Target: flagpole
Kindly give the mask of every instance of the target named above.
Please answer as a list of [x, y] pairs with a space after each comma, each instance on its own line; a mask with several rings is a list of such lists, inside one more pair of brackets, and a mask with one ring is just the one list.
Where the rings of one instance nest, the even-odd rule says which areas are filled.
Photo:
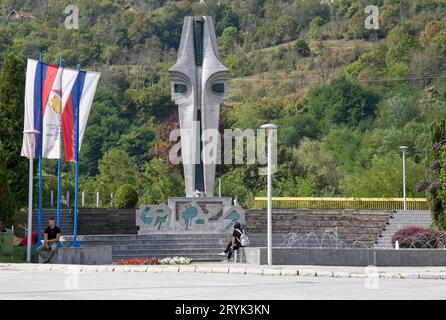
[[[57, 215], [56, 222], [58, 227], [61, 227], [60, 223], [61, 219], [61, 169], [62, 165], [61, 161], [62, 137], [62, 119], [63, 103], [62, 98], [63, 100], [63, 94], [62, 89], [63, 85], [62, 80], [62, 74], [61, 76], [60, 82], [60, 87], [61, 109], [61, 113], [57, 116], [59, 116], [59, 145], [58, 168], [58, 175], [57, 198]], [[61, 68], [65, 65], [64, 64], [63, 58], [60, 59], [59, 67]], [[62, 243], [59, 240], [58, 244], [58, 248], [63, 247]]]
[[38, 240], [35, 246], [36, 248], [40, 246], [42, 238], [42, 183], [43, 161], [42, 157], [43, 137], [43, 107], [44, 109], [43, 102], [43, 93], [42, 95], [43, 89], [43, 53], [41, 50], [39, 54], [40, 70], [40, 95], [41, 103], [40, 101], [41, 109], [39, 110], [40, 114], [40, 122], [41, 128], [39, 136], [40, 151], [39, 154], [39, 168], [38, 191], [38, 231], [37, 229], [38, 235]]
[[34, 175], [33, 168], [33, 164], [35, 155], [35, 136], [39, 134], [40, 132], [36, 130], [25, 130], [24, 132], [27, 137], [28, 141], [29, 151], [29, 186], [28, 209], [28, 218], [27, 241], [27, 262], [29, 263], [31, 262], [32, 244], [32, 225], [33, 203], [33, 179]]
[[[75, 119], [74, 138], [74, 149], [75, 171], [75, 188], [74, 211], [73, 234], [73, 240], [70, 247], [80, 248], [80, 244], [77, 240], [77, 234], [78, 212], [78, 185], [79, 165], [78, 167], [79, 162], [78, 158], [79, 154], [79, 129], [80, 101], [80, 97], [77, 101], [75, 108], [74, 121]], [[80, 90], [79, 85], [79, 81], [76, 82], [77, 90], [79, 97], [81, 96], [79, 90]], [[77, 65], [77, 69], [80, 73], [80, 64]]]

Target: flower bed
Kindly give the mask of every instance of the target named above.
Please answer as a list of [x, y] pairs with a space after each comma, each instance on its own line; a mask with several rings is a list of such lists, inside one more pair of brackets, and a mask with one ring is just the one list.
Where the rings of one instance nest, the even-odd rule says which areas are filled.
[[168, 257], [163, 259], [155, 258], [135, 258], [121, 259], [117, 261], [118, 266], [119, 265], [179, 265], [177, 264], [184, 265], [192, 263], [192, 259], [185, 257]]
[[169, 257], [167, 258], [162, 259], [158, 262], [162, 265], [171, 265], [182, 264], [180, 265], [190, 264], [192, 261], [192, 259], [185, 257], [172, 257], [174, 258]]
[[122, 259], [118, 260], [117, 264], [120, 265], [152, 265], [159, 264], [159, 259], [157, 258], [129, 258], [127, 259]]

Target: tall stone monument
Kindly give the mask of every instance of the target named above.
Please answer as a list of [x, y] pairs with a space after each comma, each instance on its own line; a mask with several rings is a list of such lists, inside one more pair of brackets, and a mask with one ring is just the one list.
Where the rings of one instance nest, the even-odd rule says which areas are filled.
[[[186, 197], [169, 198], [167, 204], [159, 205], [142, 205], [136, 212], [136, 222], [140, 229], [138, 234], [144, 234], [157, 232], [164, 233], [228, 233], [237, 221], [244, 223], [245, 219], [245, 210], [241, 207], [232, 205], [232, 198], [218, 198], [214, 196], [216, 166], [219, 155], [215, 146], [215, 141], [209, 141], [203, 133], [209, 130], [218, 132], [219, 122], [220, 105], [227, 97], [227, 76], [228, 70], [221, 62], [212, 18], [207, 16], [197, 16], [184, 18], [183, 31], [176, 64], [170, 70], [171, 78], [172, 98], [178, 106], [181, 135], [181, 151], [185, 181]], [[204, 150], [213, 150], [213, 152], [201, 152]]]
[[170, 69], [171, 77], [172, 98], [178, 106], [181, 133], [181, 145], [186, 191], [186, 197], [192, 197], [197, 190], [206, 197], [213, 197], [214, 193], [217, 152], [216, 147], [213, 153], [205, 152], [201, 155], [206, 143], [212, 143], [216, 141], [205, 141], [202, 136], [203, 132], [210, 129], [219, 130], [219, 119], [220, 105], [227, 97], [227, 75], [228, 69], [223, 64], [220, 59], [212, 17], [205, 16], [185, 17], [181, 40], [176, 64]]

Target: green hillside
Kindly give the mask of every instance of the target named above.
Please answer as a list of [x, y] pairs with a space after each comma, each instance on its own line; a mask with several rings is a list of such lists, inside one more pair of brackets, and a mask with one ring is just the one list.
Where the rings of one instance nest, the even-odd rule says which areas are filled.
[[[337, 0], [333, 1], [297, 0], [282, 1], [274, 0], [206, 0], [204, 5], [198, 1], [124, 0], [58, 1], [54, 0], [24, 1], [3, 0], [0, 5], [0, 135], [0, 175], [7, 184], [1, 184], [0, 194], [12, 194], [11, 201], [2, 205], [9, 213], [24, 205], [26, 198], [27, 161], [18, 157], [21, 141], [25, 58], [38, 58], [39, 51], [43, 49], [45, 62], [56, 63], [63, 57], [67, 66], [73, 67], [79, 62], [83, 69], [102, 71], [102, 75], [81, 150], [81, 190], [92, 196], [96, 191], [108, 196], [125, 182], [135, 186], [141, 203], [164, 203], [168, 196], [183, 195], [182, 167], [168, 163], [169, 131], [177, 126], [177, 109], [170, 99], [170, 84], [167, 70], [175, 62], [184, 15], [210, 15], [214, 17], [220, 50], [224, 62], [230, 69], [230, 93], [221, 115], [223, 128], [257, 128], [267, 121], [279, 125], [279, 166], [274, 178], [274, 194], [278, 196], [332, 196], [401, 197], [401, 161], [398, 146], [408, 145], [407, 178], [408, 196], [425, 197], [425, 192], [415, 186], [425, 178], [431, 157], [430, 125], [446, 116], [446, 3], [442, 0]], [[249, 207], [254, 196], [265, 195], [266, 178], [258, 174], [257, 165], [220, 165], [217, 169], [222, 181], [224, 196], [236, 195]], [[364, 7], [371, 4], [380, 8], [380, 30], [366, 30]], [[79, 30], [69, 30], [64, 27], [66, 5], [73, 3], [80, 8]], [[49, 200], [49, 190], [55, 189], [56, 162], [47, 160], [45, 164], [45, 201]], [[73, 190], [73, 167], [67, 163], [63, 166], [65, 190]], [[21, 19], [7, 16], [12, 9], [25, 13]]]

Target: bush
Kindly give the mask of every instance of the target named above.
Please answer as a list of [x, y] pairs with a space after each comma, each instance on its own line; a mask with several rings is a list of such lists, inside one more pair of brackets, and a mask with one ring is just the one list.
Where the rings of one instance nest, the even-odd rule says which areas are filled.
[[446, 238], [446, 232], [435, 232], [429, 229], [420, 227], [413, 226], [401, 229], [395, 233], [392, 239], [392, 246], [395, 247], [396, 240], [397, 242], [398, 240], [400, 248], [443, 248]]
[[306, 57], [310, 56], [311, 52], [308, 43], [301, 39], [298, 39], [294, 44], [294, 49], [298, 55], [302, 57]]
[[136, 191], [132, 186], [128, 184], [124, 184], [117, 189], [114, 201], [116, 207], [119, 208], [135, 208], [138, 202], [138, 195]]

